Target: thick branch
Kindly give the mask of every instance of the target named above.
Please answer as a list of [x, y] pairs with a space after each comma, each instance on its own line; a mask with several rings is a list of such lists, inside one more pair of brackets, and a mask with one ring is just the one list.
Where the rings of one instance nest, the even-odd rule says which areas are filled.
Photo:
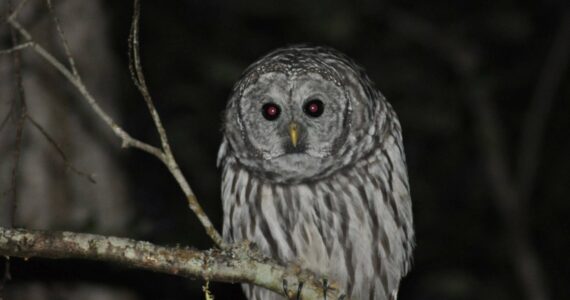
[[[0, 255], [25, 258], [38, 257], [54, 259], [68, 258], [76, 258], [118, 263], [131, 267], [186, 277], [199, 278], [212, 281], [249, 283], [269, 289], [283, 295], [282, 286], [283, 279], [287, 280], [290, 287], [295, 291], [300, 279], [304, 281], [301, 298], [305, 300], [316, 299], [323, 299], [321, 284], [312, 274], [302, 272], [297, 268], [287, 268], [265, 258], [261, 258], [245, 244], [240, 246], [221, 250], [217, 249], [202, 251], [187, 248], [158, 246], [147, 242], [123, 238], [81, 233], [41, 231], [20, 229], [8, 229], [0, 227]], [[331, 290], [326, 294], [331, 299], [337, 299], [339, 294], [337, 290]]]

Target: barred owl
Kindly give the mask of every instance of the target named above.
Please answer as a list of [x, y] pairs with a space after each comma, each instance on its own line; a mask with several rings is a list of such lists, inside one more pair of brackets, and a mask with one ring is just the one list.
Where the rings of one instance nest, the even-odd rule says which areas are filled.
[[[224, 216], [223, 235], [225, 241], [231, 243], [246, 240], [254, 242], [262, 253], [281, 262], [298, 264], [339, 284], [350, 299], [396, 299], [400, 280], [410, 269], [414, 236], [411, 202], [400, 125], [394, 110], [372, 83], [363, 70], [344, 54], [330, 48], [296, 45], [275, 50], [249, 66], [234, 87], [224, 115], [224, 134], [218, 157], [218, 164], [222, 169], [222, 196]], [[286, 299], [275, 293], [247, 284], [243, 286], [248, 299]]]

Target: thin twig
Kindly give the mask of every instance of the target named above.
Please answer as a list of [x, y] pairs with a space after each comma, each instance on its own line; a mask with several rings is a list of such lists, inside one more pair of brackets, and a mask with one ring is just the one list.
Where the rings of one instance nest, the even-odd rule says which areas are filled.
[[77, 70], [76, 66], [75, 61], [71, 53], [68, 43], [66, 39], [58, 18], [53, 7], [51, 0], [45, 0], [49, 11], [50, 16], [51, 16], [57, 31], [60, 40], [62, 44], [64, 49], [65, 55], [68, 61], [73, 75], [77, 78], [81, 78]]
[[475, 122], [475, 129], [479, 139], [477, 143], [483, 156], [486, 169], [489, 174], [489, 183], [493, 191], [496, 196], [496, 200], [502, 213], [507, 214], [518, 208], [514, 181], [509, 170], [508, 164], [506, 139], [498, 116], [496, 108], [490, 100], [492, 89], [485, 84], [477, 83], [475, 77], [468, 78], [464, 79], [464, 87], [462, 90], [466, 91], [466, 99]]
[[93, 175], [84, 172], [76, 168], [73, 163], [70, 162], [67, 156], [63, 150], [60, 146], [51, 136], [45, 129], [43, 126], [42, 126], [34, 119], [28, 114], [27, 118], [30, 122], [44, 137], [49, 143], [56, 151], [59, 155], [63, 161], [66, 167], [78, 175], [85, 178], [92, 183], [96, 185], [96, 181]]
[[[100, 118], [113, 130], [114, 134], [122, 140], [122, 147], [126, 148], [133, 147], [158, 157], [162, 160], [163, 155], [160, 149], [157, 148], [132, 137], [117, 124], [115, 122], [99, 105], [80, 79], [76, 77], [58, 60], [40, 45], [33, 42], [31, 48], [47, 62], [62, 74], [78, 91], [84, 98]], [[33, 41], [32, 37], [16, 20], [9, 18], [8, 22], [12, 26], [23, 36], [29, 41]]]
[[[27, 107], [21, 69], [21, 56], [19, 51], [10, 51], [12, 59], [13, 69], [15, 80], [15, 88], [16, 92], [12, 104], [12, 108], [19, 108], [19, 116], [16, 127], [16, 134], [13, 157], [13, 165], [11, 171], [11, 183], [10, 181], [11, 196], [9, 202], [9, 210], [7, 215], [8, 219], [8, 226], [12, 228], [15, 224], [18, 202], [18, 174], [20, 163], [23, 135], [27, 113]], [[7, 257], [5, 264], [5, 267], [3, 277], [0, 283], [0, 290], [4, 287], [7, 281], [11, 279], [10, 262]], [[19, 48], [23, 49], [19, 43], [19, 38], [14, 28], [9, 28], [13, 49]], [[8, 13], [11, 14], [12, 9], [12, 5], [11, 1], [8, 1]]]
[[549, 113], [553, 105], [557, 89], [560, 85], [564, 72], [568, 70], [568, 63], [570, 59], [570, 9], [562, 15], [560, 27], [556, 35], [543, 67], [538, 78], [538, 83], [531, 99], [531, 103], [527, 111], [526, 117], [521, 130], [520, 153], [518, 157], [518, 184], [524, 199], [528, 199], [533, 191], [533, 188], [539, 162], [541, 146]]
[[223, 247], [223, 240], [203, 210], [190, 186], [181, 171], [172, 153], [170, 145], [168, 141], [167, 135], [155, 106], [150, 95], [142, 69], [139, 52], [139, 28], [140, 4], [138, 0], [134, 0], [134, 5], [133, 14], [129, 39], [129, 58], [130, 62], [129, 67], [131, 75], [135, 84], [143, 98], [151, 115], [161, 141], [161, 145], [163, 153], [163, 161], [182, 189], [187, 199], [190, 209], [194, 212], [205, 229], [216, 245]]
[[10, 119], [12, 114], [12, 108], [13, 104], [12, 102], [10, 109], [9, 107], [8, 111], [0, 123], [0, 131], [1, 133]]
[[471, 106], [469, 110], [475, 120], [475, 129], [479, 138], [478, 142], [489, 177], [489, 183], [493, 189], [495, 201], [505, 223], [507, 240], [510, 246], [512, 263], [521, 285], [525, 290], [527, 299], [536, 300], [544, 300], [549, 299], [545, 282], [545, 277], [539, 259], [530, 241], [528, 226], [526, 219], [528, 212], [525, 204], [522, 200], [521, 191], [516, 183], [514, 172], [509, 170], [509, 160], [507, 154], [506, 138], [501, 129], [504, 128], [499, 120], [496, 108], [492, 103], [492, 88], [484, 84], [479, 84], [475, 73], [468, 72], [463, 74], [463, 90], [467, 91], [467, 103]]
[[[28, 112], [21, 69], [21, 57], [20, 52], [16, 51], [11, 53], [15, 80], [15, 89], [16, 91], [14, 100], [15, 107], [19, 108], [19, 114], [16, 129], [16, 134], [15, 147], [13, 156], [14, 162], [11, 173], [11, 180], [12, 198], [9, 215], [10, 219], [9, 223], [12, 228], [15, 224], [15, 218], [17, 207], [17, 175], [20, 161], [24, 127]], [[12, 28], [10, 28], [11, 41], [13, 45], [19, 45], [19, 39], [16, 31]]]
[[0, 50], [0, 55], [11, 54], [14, 52], [22, 50], [29, 47], [33, 46], [33, 43], [31, 42], [25, 42], [27, 43], [20, 44], [8, 49]]
[[[8, 19], [8, 23], [20, 33], [28, 41], [33, 43], [29, 46], [43, 58], [60, 72], [71, 84], [75, 86], [88, 103], [94, 110], [122, 141], [123, 147], [134, 147], [153, 155], [162, 161], [175, 179], [184, 193], [190, 208], [197, 216], [207, 233], [212, 239], [216, 245], [223, 247], [223, 240], [203, 210], [186, 179], [183, 175], [171, 151], [164, 128], [148, 91], [140, 62], [138, 42], [138, 21], [140, 9], [139, 3], [135, 0], [135, 9], [129, 42], [129, 46], [133, 56], [131, 70], [135, 70], [135, 83], [143, 97], [151, 115], [160, 137], [162, 147], [158, 148], [143, 142], [132, 137], [125, 131], [99, 106], [97, 102], [88, 90], [81, 79], [73, 70], [71, 71], [39, 44], [33, 42], [31, 34], [11, 15]], [[70, 58], [70, 51], [66, 49], [66, 54], [73, 69], [74, 64]], [[58, 30], [62, 40], [65, 40], [62, 30]]]
[[[37, 257], [57, 259], [62, 258], [73, 258], [95, 260], [123, 264], [127, 266], [180, 276], [214, 281], [229, 282], [243, 282], [257, 285], [283, 295], [283, 280], [286, 280], [291, 288], [296, 289], [302, 279], [303, 285], [301, 296], [304, 300], [316, 299], [323, 300], [323, 286], [318, 276], [301, 270], [295, 267], [284, 267], [267, 258], [260, 258], [257, 252], [251, 249], [247, 243], [229, 248], [200, 251], [187, 248], [159, 246], [146, 242], [122, 238], [80, 233], [44, 231], [19, 229], [7, 229], [0, 227], [0, 255], [6, 255], [24, 258]], [[332, 286], [327, 293], [328, 299], [337, 299], [341, 292]]]
[[150, 113], [160, 138], [162, 148], [165, 153], [171, 153], [168, 139], [160, 118], [150, 95], [143, 71], [141, 61], [140, 63], [139, 30], [140, 4], [138, 0], [134, 0], [134, 7], [131, 28], [129, 36], [129, 67], [133, 80], [144, 100]]
[[528, 226], [526, 222], [527, 211], [524, 201], [520, 201], [522, 192], [510, 167], [505, 135], [502, 131], [503, 127], [492, 101], [493, 87], [481, 80], [482, 75], [478, 69], [480, 56], [475, 46], [469, 46], [461, 37], [448, 35], [432, 24], [406, 13], [391, 14], [388, 19], [391, 26], [400, 33], [404, 34], [426, 48], [432, 50], [449, 64], [460, 80], [460, 90], [465, 91], [467, 103], [470, 107], [469, 111], [475, 120], [475, 129], [479, 139], [477, 143], [480, 148], [494, 199], [506, 227], [505, 232], [511, 252], [510, 258], [521, 286], [525, 291], [526, 299], [537, 300], [543, 300], [548, 299], [545, 279], [539, 259], [530, 242]]
[[20, 0], [17, 6], [10, 12], [10, 10], [9, 9], [9, 13], [5, 20], [2, 20], [7, 22], [7, 21], [12, 18], [16, 18], [19, 13], [24, 6], [27, 2], [27, 0]]

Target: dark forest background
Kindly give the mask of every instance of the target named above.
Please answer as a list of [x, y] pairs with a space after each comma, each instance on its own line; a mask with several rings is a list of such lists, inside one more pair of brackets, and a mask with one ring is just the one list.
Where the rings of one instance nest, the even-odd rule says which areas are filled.
[[[175, 155], [209, 216], [221, 230], [220, 174], [214, 163], [221, 138], [221, 114], [233, 83], [249, 64], [272, 49], [292, 43], [324, 44], [341, 50], [361, 64], [398, 113], [403, 129], [414, 209], [417, 244], [414, 268], [402, 283], [401, 300], [462, 299], [570, 299], [570, 247], [568, 214], [570, 210], [570, 71], [570, 7], [565, 0], [529, 1], [262, 1], [187, 1], [142, 1], [141, 38], [142, 60], [149, 88], [165, 124]], [[23, 53], [23, 71], [31, 113], [42, 119], [74, 163], [90, 172], [105, 164], [106, 171], [96, 172], [103, 183], [86, 188], [29, 125], [24, 131], [23, 162], [20, 176], [16, 225], [31, 228], [96, 232], [125, 236], [167, 245], [190, 245], [203, 250], [213, 245], [189, 209], [174, 180], [155, 158], [135, 150], [121, 150], [117, 141], [83, 103], [70, 85], [29, 51]], [[134, 137], [159, 144], [145, 106], [128, 74], [127, 43], [132, 7], [131, 1], [105, 1], [70, 0], [54, 2], [83, 76], [104, 105]], [[94, 262], [12, 259], [12, 278], [1, 292], [9, 299], [203, 299], [202, 282]], [[30, 1], [20, 20], [56, 52], [61, 51], [43, 1]], [[12, 120], [0, 133], [0, 193], [9, 186], [16, 121]], [[9, 58], [0, 56], [0, 118], [11, 108], [14, 81]], [[243, 299], [238, 284], [210, 284], [216, 299]], [[9, 29], [0, 22], [1, 49], [10, 48]], [[10, 200], [10, 193], [3, 193], [0, 202]], [[38, 222], [51, 213], [51, 219]], [[7, 0], [1, 2], [5, 13]]]

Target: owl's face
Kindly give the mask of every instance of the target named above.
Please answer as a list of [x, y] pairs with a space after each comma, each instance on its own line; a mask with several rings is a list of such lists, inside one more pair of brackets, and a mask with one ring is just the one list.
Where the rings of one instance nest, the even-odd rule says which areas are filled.
[[270, 72], [259, 75], [255, 83], [245, 88], [241, 97], [237, 102], [238, 117], [241, 124], [247, 152], [255, 159], [255, 167], [261, 168], [267, 173], [279, 173], [279, 176], [295, 178], [314, 176], [324, 169], [326, 160], [334, 155], [344, 141], [346, 129], [349, 125], [347, 121], [349, 103], [344, 92], [341, 88], [317, 73], [305, 73], [296, 77], [280, 72]]
[[325, 60], [314, 59], [314, 53], [294, 51], [288, 54], [286, 49], [284, 54], [268, 56], [252, 66], [241, 81], [237, 84], [226, 111], [226, 121], [225, 134], [238, 160], [245, 166], [269, 179], [280, 181], [301, 181], [308, 178], [315, 178], [347, 163], [347, 141], [354, 141], [354, 125], [360, 127], [369, 120], [371, 113], [370, 100], [360, 82], [355, 79], [358, 72], [353, 69], [348, 69], [345, 64], [338, 65], [349, 70], [330, 67]]
[[339, 143], [343, 131], [344, 119], [347, 114], [348, 103], [343, 91], [333, 83], [324, 79], [318, 74], [309, 73], [296, 77], [290, 78], [285, 74], [276, 72], [262, 74], [259, 78], [257, 83], [245, 89], [239, 108], [242, 121], [248, 142], [252, 147], [251, 151], [257, 152], [260, 158], [284, 167], [288, 166], [305, 171], [315, 169], [312, 165], [318, 165], [323, 158], [330, 157], [335, 149], [335, 143]]

